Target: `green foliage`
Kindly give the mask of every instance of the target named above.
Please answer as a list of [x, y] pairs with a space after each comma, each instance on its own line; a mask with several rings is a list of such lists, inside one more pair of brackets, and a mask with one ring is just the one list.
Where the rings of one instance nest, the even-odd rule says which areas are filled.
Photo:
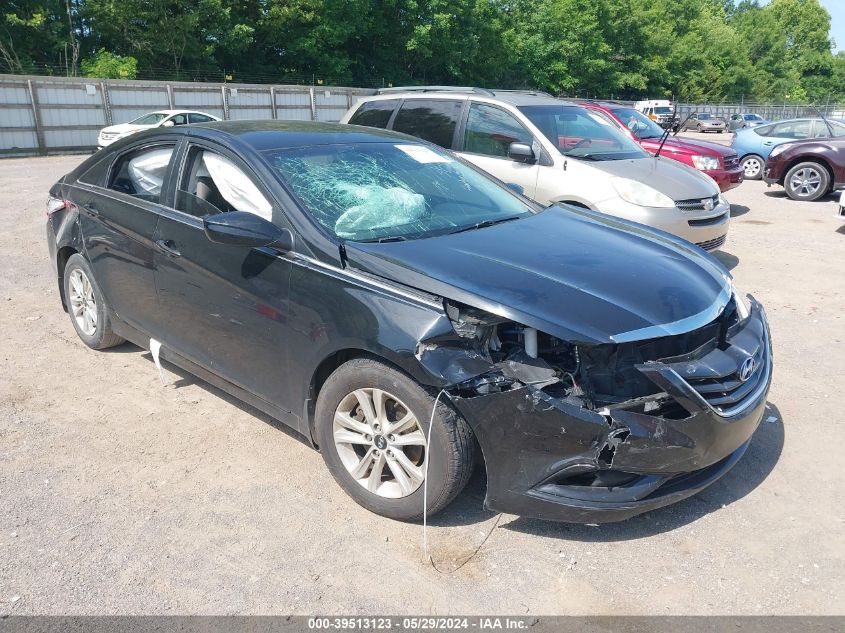
[[0, 72], [35, 72], [41, 63], [63, 73], [110, 77], [131, 74], [142, 78], [268, 80], [375, 86], [414, 83], [530, 87], [576, 96], [667, 97], [695, 100], [837, 101], [845, 99], [845, 56], [833, 55], [829, 15], [817, 0], [772, 0], [763, 6], [757, 0], [560, 0], [6, 0], [0, 14]]
[[87, 59], [83, 60], [81, 65], [84, 76], [89, 77], [119, 79], [135, 79], [137, 76], [137, 60], [133, 57], [116, 55], [104, 49], [100, 49], [95, 55]]

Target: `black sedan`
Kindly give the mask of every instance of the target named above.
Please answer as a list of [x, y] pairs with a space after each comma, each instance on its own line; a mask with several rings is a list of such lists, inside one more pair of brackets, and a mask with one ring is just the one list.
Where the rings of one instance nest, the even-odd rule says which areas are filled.
[[772, 369], [767, 321], [759, 303], [736, 292], [724, 267], [696, 246], [647, 227], [583, 209], [538, 206], [445, 151], [410, 137], [366, 128], [309, 123], [225, 122], [142, 132], [91, 156], [51, 188], [46, 229], [63, 305], [83, 343], [100, 350], [128, 340], [185, 369], [291, 426], [319, 449], [336, 481], [361, 505], [386, 516], [410, 521], [440, 511], [462, 490], [476, 464], [486, 468], [488, 509], [574, 522], [612, 522], [686, 498], [717, 480], [741, 458], [763, 414]]

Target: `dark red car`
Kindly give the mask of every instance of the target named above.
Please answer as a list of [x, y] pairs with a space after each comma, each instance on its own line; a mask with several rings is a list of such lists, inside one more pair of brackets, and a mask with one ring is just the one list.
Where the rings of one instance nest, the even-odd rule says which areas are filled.
[[763, 178], [769, 185], [776, 184], [784, 186], [787, 195], [794, 200], [805, 201], [814, 201], [835, 190], [845, 189], [845, 137], [807, 139], [785, 143], [775, 146], [766, 161]]
[[[723, 193], [739, 185], [743, 180], [743, 173], [737, 154], [731, 149], [719, 144], [700, 141], [693, 141], [669, 135], [660, 154], [683, 163], [701, 171], [711, 177], [717, 184]], [[622, 104], [587, 102], [580, 105], [600, 115], [641, 145], [647, 151], [655, 155], [660, 144], [660, 140], [664, 131], [660, 126], [633, 107]]]

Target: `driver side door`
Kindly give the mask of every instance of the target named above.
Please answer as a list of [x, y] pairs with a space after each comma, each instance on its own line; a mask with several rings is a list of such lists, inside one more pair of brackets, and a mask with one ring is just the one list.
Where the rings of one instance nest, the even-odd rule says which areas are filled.
[[249, 166], [228, 150], [211, 143], [195, 141], [187, 143], [181, 169], [176, 178], [171, 209], [161, 215], [155, 236], [155, 286], [168, 327], [163, 345], [229, 382], [288, 412], [292, 409], [285, 388], [288, 368], [290, 263], [271, 247], [258, 248], [210, 242], [204, 231], [203, 217], [237, 210], [253, 213], [289, 229], [281, 210]]
[[537, 158], [540, 154], [540, 145], [533, 136], [512, 114], [501, 108], [484, 103], [470, 102], [466, 118], [458, 144], [458, 152], [462, 157], [506, 183], [520, 185], [525, 196], [535, 199], [539, 169], [539, 160], [529, 163], [517, 161], [508, 157], [508, 148], [512, 142], [524, 143], [532, 147]]

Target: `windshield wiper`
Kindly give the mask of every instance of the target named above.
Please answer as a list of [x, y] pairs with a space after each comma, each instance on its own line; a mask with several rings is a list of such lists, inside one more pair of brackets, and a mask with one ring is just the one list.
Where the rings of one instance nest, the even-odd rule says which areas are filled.
[[569, 157], [587, 160], [590, 161], [599, 161], [602, 159], [596, 158], [597, 155], [592, 153], [579, 154], [575, 154], [570, 152], [562, 152], [562, 155]]
[[521, 215], [516, 216], [510, 216], [503, 218], [485, 220], [472, 225], [459, 228], [448, 233], [449, 234], [453, 234], [487, 227], [517, 219], [524, 217]]
[[366, 240], [360, 240], [361, 242], [366, 243], [381, 243], [394, 242], [407, 241], [407, 237], [399, 235], [395, 236], [390, 236], [372, 239]]

